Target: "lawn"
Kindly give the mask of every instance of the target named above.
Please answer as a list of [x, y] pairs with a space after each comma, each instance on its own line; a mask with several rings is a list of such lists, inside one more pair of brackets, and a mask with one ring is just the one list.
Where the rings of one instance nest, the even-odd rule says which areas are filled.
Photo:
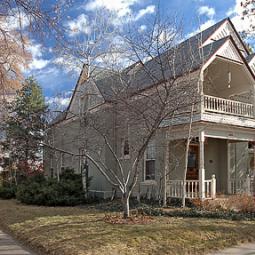
[[36, 250], [40, 250], [42, 254], [67, 255], [79, 254], [108, 255], [130, 254], [134, 255], [157, 254], [204, 254], [213, 249], [218, 249], [236, 244], [236, 243], [255, 240], [255, 222], [248, 222], [208, 219], [176, 218], [160, 217], [154, 217], [152, 223], [145, 225], [115, 225], [104, 222], [104, 213], [96, 210], [92, 207], [85, 208], [71, 207], [56, 208], [29, 206], [22, 205], [14, 200], [10, 201], [6, 201], [0, 200], [0, 224], [1, 228], [13, 234], [17, 238]]

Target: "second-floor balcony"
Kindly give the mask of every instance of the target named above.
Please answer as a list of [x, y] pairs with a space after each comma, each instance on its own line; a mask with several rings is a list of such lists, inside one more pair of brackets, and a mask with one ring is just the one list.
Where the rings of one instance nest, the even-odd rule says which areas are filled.
[[241, 117], [254, 118], [254, 105], [252, 104], [242, 102], [228, 99], [222, 98], [206, 95], [204, 95], [203, 98], [202, 105], [203, 103], [203, 108], [205, 112], [210, 112], [223, 114], [239, 116]]

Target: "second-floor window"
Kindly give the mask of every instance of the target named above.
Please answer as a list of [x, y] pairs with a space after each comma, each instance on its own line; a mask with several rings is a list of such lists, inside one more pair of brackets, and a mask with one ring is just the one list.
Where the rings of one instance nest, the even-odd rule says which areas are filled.
[[156, 154], [155, 143], [156, 142], [152, 141], [148, 144], [146, 151], [145, 158], [145, 180], [155, 180], [155, 172]]
[[127, 159], [131, 158], [130, 157], [130, 149], [129, 142], [128, 138], [124, 138], [126, 139], [122, 139], [122, 146], [121, 150], [122, 148], [122, 152], [121, 154], [122, 158]]

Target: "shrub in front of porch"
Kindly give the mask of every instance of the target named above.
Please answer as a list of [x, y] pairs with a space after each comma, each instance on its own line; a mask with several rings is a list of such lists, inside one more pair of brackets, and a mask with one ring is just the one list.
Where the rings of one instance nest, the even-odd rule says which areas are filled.
[[240, 194], [232, 196], [228, 199], [227, 203], [228, 207], [230, 210], [234, 210], [243, 213], [255, 213], [255, 198], [244, 193], [245, 194]]
[[241, 213], [251, 213], [255, 212], [255, 198], [245, 193], [242, 194], [237, 194], [224, 199], [208, 200], [198, 203], [194, 203], [198, 209], [209, 211], [233, 211]]
[[183, 209], [179, 208], [171, 209], [165, 209], [147, 208], [143, 208], [143, 213], [144, 215], [157, 216], [180, 217], [187, 218], [207, 218], [216, 219], [237, 220], [242, 220], [255, 221], [255, 212], [245, 213], [238, 212], [234, 211], [225, 211], [221, 210], [215, 211], [208, 211], [200, 209], [194, 208], [187, 208]]

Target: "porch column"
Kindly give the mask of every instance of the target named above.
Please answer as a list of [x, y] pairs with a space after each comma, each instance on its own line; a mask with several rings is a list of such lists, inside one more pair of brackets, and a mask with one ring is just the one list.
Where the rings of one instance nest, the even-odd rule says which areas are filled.
[[203, 89], [204, 81], [204, 70], [202, 70], [200, 76], [199, 84], [200, 94], [200, 114], [202, 115], [204, 111], [204, 93]]
[[253, 84], [253, 117], [255, 117], [255, 84]]
[[167, 141], [166, 140], [165, 156], [165, 164], [163, 172], [163, 206], [166, 206], [167, 204], [167, 176], [169, 172], [169, 142]]
[[205, 177], [204, 160], [204, 142], [205, 140], [204, 131], [201, 131], [199, 134], [199, 196], [202, 201], [205, 197], [205, 187], [204, 183]]

